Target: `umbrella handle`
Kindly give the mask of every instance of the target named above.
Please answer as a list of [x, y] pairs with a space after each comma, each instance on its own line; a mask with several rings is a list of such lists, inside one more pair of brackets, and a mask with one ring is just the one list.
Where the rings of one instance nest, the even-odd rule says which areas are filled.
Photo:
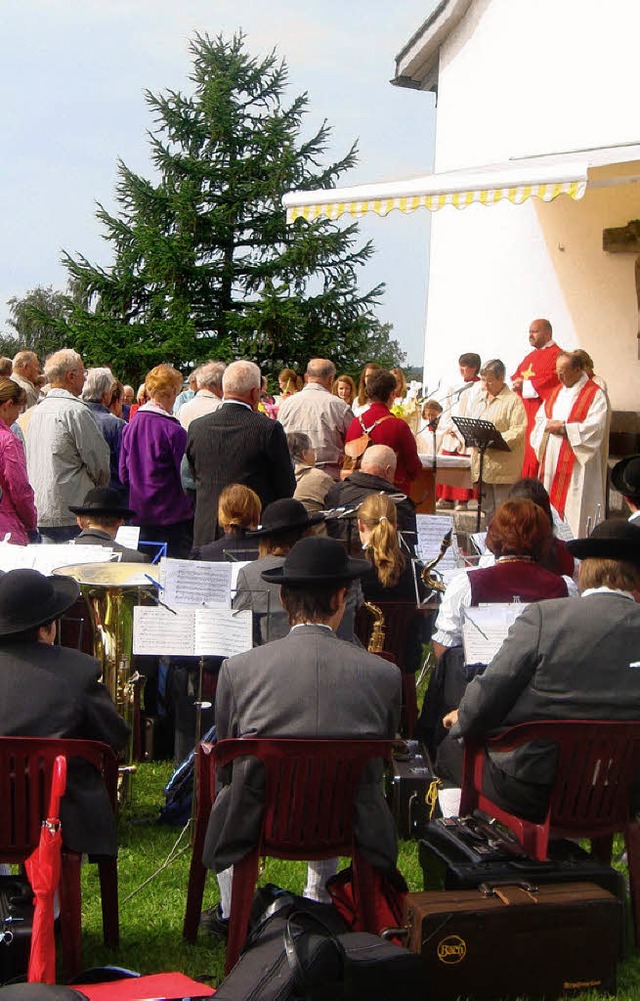
[[60, 800], [65, 792], [66, 786], [67, 764], [65, 755], [57, 755], [54, 761], [53, 773], [48, 814], [49, 818], [57, 818], [59, 815], [59, 810]]

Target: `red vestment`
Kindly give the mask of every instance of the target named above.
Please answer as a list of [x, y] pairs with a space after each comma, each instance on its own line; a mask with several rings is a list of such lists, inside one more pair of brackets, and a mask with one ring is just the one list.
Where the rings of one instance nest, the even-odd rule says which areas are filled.
[[531, 351], [520, 364], [510, 379], [529, 379], [538, 394], [538, 398], [528, 399], [523, 397], [521, 389], [516, 391], [521, 396], [527, 418], [527, 425], [525, 451], [522, 472], [522, 478], [529, 477], [536, 478], [538, 473], [538, 461], [530, 442], [531, 432], [534, 426], [536, 415], [542, 403], [546, 401], [552, 391], [560, 386], [556, 373], [556, 360], [562, 349], [558, 345], [551, 343], [547, 347]]
[[[566, 436], [562, 442], [555, 471], [549, 492], [550, 501], [560, 515], [564, 517], [568, 490], [575, 462], [575, 453]], [[567, 423], [581, 423], [585, 421], [594, 398], [599, 389], [598, 385], [592, 379], [588, 379], [578, 395], [571, 409]], [[548, 419], [553, 419], [553, 407], [561, 387], [559, 385], [549, 396], [545, 402], [545, 412]], [[542, 458], [541, 479], [543, 475], [545, 466], [545, 454]], [[545, 449], [548, 438], [544, 438]]]

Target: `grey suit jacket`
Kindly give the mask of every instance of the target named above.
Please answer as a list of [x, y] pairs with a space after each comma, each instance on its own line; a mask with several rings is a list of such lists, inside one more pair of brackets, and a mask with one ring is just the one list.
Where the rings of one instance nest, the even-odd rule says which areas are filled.
[[122, 562], [151, 563], [151, 557], [147, 554], [126, 547], [116, 542], [107, 533], [97, 529], [88, 529], [82, 531], [75, 539], [76, 544], [87, 545], [95, 545], [110, 548], [116, 553], [120, 553]]
[[[284, 638], [223, 662], [216, 691], [216, 723], [218, 740], [241, 736], [266, 736], [322, 738], [384, 738], [396, 736], [401, 704], [401, 675], [395, 665], [339, 640], [333, 632], [318, 625], [299, 626]], [[254, 760], [235, 762], [232, 774], [226, 771], [211, 814], [203, 855], [204, 864], [220, 872], [243, 856], [255, 845], [259, 836], [263, 799], [263, 773]], [[395, 826], [382, 792], [382, 762], [369, 763], [355, 805], [356, 839], [371, 862], [385, 869], [395, 864], [397, 852]]]
[[[502, 647], [484, 673], [469, 684], [459, 706], [459, 724], [451, 734], [479, 736], [523, 722], [547, 719], [587, 719], [640, 720], [640, 670], [629, 665], [640, 660], [640, 605], [619, 593], [595, 593], [582, 598], [562, 598], [529, 605], [515, 623]], [[535, 743], [511, 752], [492, 755], [492, 760], [505, 772], [523, 781], [551, 784], [555, 771], [555, 755], [550, 747]]]

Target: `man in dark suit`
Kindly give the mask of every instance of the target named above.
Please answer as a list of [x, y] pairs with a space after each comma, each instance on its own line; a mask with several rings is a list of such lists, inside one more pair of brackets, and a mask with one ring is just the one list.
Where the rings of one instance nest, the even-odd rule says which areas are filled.
[[[329, 509], [341, 507], [356, 508], [372, 493], [382, 493], [391, 497], [396, 505], [398, 529], [412, 556], [417, 540], [416, 514], [414, 502], [394, 485], [397, 459], [394, 451], [388, 445], [370, 445], [363, 454], [360, 467], [347, 477], [330, 488], [325, 499], [325, 507]], [[333, 519], [327, 522], [327, 531], [331, 536], [345, 540], [350, 537], [352, 553], [361, 549], [355, 519], [351, 522], [351, 533], [349, 537], [349, 519]]]
[[[487, 670], [469, 684], [457, 710], [448, 714], [442, 722], [451, 732], [440, 748], [436, 770], [444, 778], [459, 786], [462, 757], [458, 737], [481, 736], [524, 722], [548, 719], [584, 719], [640, 720], [640, 578], [640, 529], [624, 521], [607, 521], [597, 526], [590, 537], [566, 543], [571, 554], [582, 561], [580, 568], [581, 598], [559, 598], [529, 605], [516, 621]], [[527, 819], [539, 820], [546, 811], [555, 773], [555, 753], [552, 745], [530, 744], [510, 752], [491, 755], [486, 760], [484, 780], [486, 791], [497, 804]]]
[[[248, 735], [317, 738], [390, 738], [396, 735], [401, 703], [401, 675], [395, 665], [341, 640], [334, 634], [345, 611], [349, 582], [369, 571], [368, 561], [349, 559], [342, 545], [334, 539], [312, 536], [295, 543], [282, 566], [263, 572], [265, 582], [281, 585], [281, 601], [288, 613], [291, 630], [287, 636], [223, 662], [216, 692], [217, 739]], [[262, 811], [260, 766], [250, 761], [234, 764], [233, 775], [225, 775], [212, 809], [203, 855], [204, 864], [220, 873], [222, 913], [206, 912], [205, 927], [220, 932], [220, 919], [228, 917], [229, 868], [258, 840]], [[397, 851], [395, 826], [381, 790], [382, 762], [369, 762], [355, 804], [355, 826], [358, 845], [373, 864], [385, 869], [395, 865]], [[325, 879], [332, 871], [318, 862], [309, 871], [306, 894], [323, 900]]]
[[121, 553], [121, 562], [150, 563], [150, 556], [117, 543], [115, 537], [119, 528], [125, 524], [125, 520], [135, 515], [135, 512], [124, 505], [121, 493], [114, 488], [93, 488], [88, 492], [82, 505], [68, 507], [75, 515], [81, 531], [74, 541], [79, 545], [95, 545], [112, 549], [116, 553]]
[[[78, 583], [68, 577], [46, 577], [34, 570], [12, 570], [0, 577], [0, 735], [87, 739], [103, 741], [118, 751], [125, 746], [130, 729], [119, 715], [106, 689], [99, 681], [101, 669], [97, 660], [78, 651], [54, 645], [57, 618], [75, 603], [79, 595]], [[72, 758], [68, 763], [67, 788], [61, 806], [63, 841], [70, 849], [93, 855], [115, 855], [117, 851], [115, 822], [104, 784], [93, 766]]]
[[186, 454], [192, 477], [196, 486], [196, 505], [194, 527], [194, 547], [200, 547], [216, 539], [218, 498], [222, 489], [232, 483], [241, 483], [257, 492], [263, 508], [276, 499], [292, 496], [296, 486], [294, 472], [283, 428], [280, 423], [256, 412], [260, 398], [261, 374], [257, 365], [247, 361], [237, 361], [228, 366], [223, 375], [223, 405], [214, 412], [193, 421], [189, 428]]

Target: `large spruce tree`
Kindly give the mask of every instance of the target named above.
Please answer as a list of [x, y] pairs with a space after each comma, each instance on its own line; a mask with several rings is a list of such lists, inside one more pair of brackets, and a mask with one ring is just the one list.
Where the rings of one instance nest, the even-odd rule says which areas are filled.
[[76, 294], [67, 323], [69, 338], [90, 364], [109, 363], [119, 373], [135, 379], [162, 359], [181, 367], [208, 358], [251, 357], [272, 372], [284, 365], [301, 364], [311, 355], [332, 357], [340, 368], [356, 369], [372, 355], [387, 365], [398, 361], [402, 354], [372, 313], [384, 286], [362, 293], [357, 290], [358, 269], [373, 253], [370, 242], [359, 246], [357, 224], [341, 226], [325, 221], [287, 225], [280, 198], [289, 189], [330, 187], [356, 160], [355, 145], [340, 161], [324, 165], [329, 132], [326, 122], [310, 139], [302, 135], [308, 100], [304, 94], [286, 103], [287, 66], [275, 53], [259, 60], [248, 55], [242, 34], [229, 40], [198, 35], [191, 41], [193, 93], [145, 94], [155, 122], [149, 136], [155, 175], [152, 181], [136, 175], [120, 161], [116, 215], [99, 206], [97, 214], [113, 251], [113, 264], [101, 269], [82, 256], [63, 256]]

